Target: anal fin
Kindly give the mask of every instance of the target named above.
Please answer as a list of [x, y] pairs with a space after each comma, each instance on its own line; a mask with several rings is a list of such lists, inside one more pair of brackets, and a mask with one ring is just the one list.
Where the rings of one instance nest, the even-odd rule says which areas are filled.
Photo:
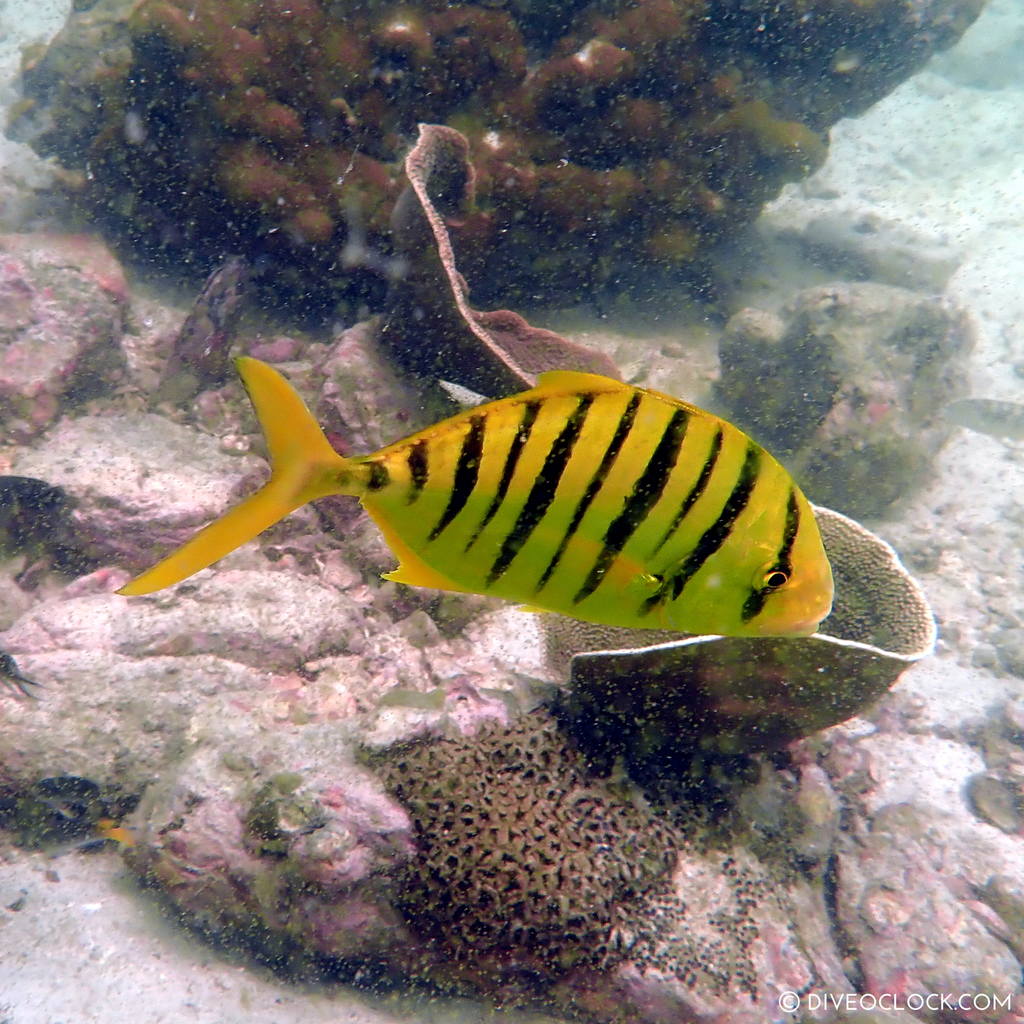
[[460, 592], [474, 592], [471, 588], [458, 584], [437, 569], [425, 563], [394, 530], [385, 518], [364, 501], [364, 507], [380, 530], [387, 544], [400, 563], [398, 567], [390, 572], [382, 574], [382, 578], [394, 582], [413, 586]]

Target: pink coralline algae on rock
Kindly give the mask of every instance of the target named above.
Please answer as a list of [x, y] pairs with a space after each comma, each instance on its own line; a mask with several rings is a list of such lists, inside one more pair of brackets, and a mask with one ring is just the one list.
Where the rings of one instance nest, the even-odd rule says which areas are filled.
[[85, 236], [40, 236], [0, 235], [0, 426], [8, 439], [25, 441], [43, 431], [69, 405], [110, 392], [123, 373], [124, 360], [119, 347], [127, 288], [119, 265], [102, 242]]
[[[221, 512], [232, 496], [232, 477], [257, 471], [257, 462], [226, 454], [216, 440], [151, 413], [125, 412], [105, 415], [66, 416], [32, 447], [16, 453], [13, 469], [23, 475], [47, 481], [58, 481], [74, 507], [70, 515], [82, 548], [96, 560], [128, 567], [147, 565], [156, 546], [180, 543], [207, 520]], [[68, 452], [83, 453], [69, 461]]]

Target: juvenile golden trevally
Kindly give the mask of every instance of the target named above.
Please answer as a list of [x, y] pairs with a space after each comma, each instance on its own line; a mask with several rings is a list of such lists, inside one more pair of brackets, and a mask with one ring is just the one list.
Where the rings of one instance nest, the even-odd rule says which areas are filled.
[[276, 370], [254, 358], [236, 361], [264, 431], [273, 473], [263, 488], [119, 591], [127, 595], [145, 594], [173, 584], [211, 564], [305, 503], [334, 493], [358, 497], [399, 559], [399, 567], [384, 578], [405, 584], [492, 595], [607, 625], [733, 635], [805, 635], [813, 632], [832, 607], [832, 575], [811, 507], [782, 465], [738, 429], [710, 413], [672, 398], [597, 375], [560, 371], [542, 374], [536, 388], [468, 410], [367, 456], [346, 459], [334, 451], [297, 393]]

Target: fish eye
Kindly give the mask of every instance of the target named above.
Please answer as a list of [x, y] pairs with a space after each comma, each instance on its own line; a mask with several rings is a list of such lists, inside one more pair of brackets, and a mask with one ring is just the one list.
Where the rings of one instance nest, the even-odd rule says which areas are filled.
[[776, 590], [784, 586], [790, 580], [790, 574], [782, 568], [774, 567], [766, 572], [763, 581], [762, 586], [768, 590]]

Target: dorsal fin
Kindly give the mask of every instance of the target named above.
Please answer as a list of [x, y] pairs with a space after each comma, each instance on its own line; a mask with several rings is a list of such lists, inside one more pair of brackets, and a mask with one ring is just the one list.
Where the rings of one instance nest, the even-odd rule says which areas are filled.
[[552, 370], [541, 373], [538, 377], [537, 388], [546, 390], [587, 391], [594, 391], [613, 392], [630, 386], [622, 382], [606, 376], [578, 371], [566, 370]]

